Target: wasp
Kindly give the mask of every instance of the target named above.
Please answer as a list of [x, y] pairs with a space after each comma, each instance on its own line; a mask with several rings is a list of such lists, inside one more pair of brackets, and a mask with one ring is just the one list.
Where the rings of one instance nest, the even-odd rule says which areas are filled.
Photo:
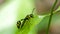
[[32, 13], [28, 15], [23, 19], [20, 20], [22, 21], [18, 21], [17, 24], [18, 29], [23, 27], [26, 21], [29, 20], [29, 19], [34, 17], [33, 12], [35, 8], [34, 7]]
[[34, 17], [33, 12], [35, 9], [34, 7], [32, 13], [28, 15], [23, 19], [21, 20], [24, 20], [21, 26], [22, 29], [23, 25], [24, 27], [25, 21], [29, 20], [29, 19]]

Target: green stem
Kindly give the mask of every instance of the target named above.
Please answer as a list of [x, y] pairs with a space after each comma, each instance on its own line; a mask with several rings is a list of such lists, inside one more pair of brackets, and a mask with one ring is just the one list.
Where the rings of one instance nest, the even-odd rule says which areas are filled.
[[48, 26], [46, 34], [49, 34], [49, 30], [52, 18], [53, 14], [53, 11], [56, 5], [58, 0], [55, 0], [55, 2], [51, 9], [51, 14], [49, 19]]

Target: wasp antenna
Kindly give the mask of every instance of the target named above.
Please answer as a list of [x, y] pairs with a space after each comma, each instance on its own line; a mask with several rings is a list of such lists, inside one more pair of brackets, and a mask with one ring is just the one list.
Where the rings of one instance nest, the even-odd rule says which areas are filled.
[[33, 13], [35, 9], [36, 8], [33, 8], [32, 13], [33, 15]]

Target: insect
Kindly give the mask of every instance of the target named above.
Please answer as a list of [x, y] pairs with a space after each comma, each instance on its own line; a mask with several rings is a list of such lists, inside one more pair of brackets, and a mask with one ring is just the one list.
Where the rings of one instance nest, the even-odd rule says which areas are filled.
[[21, 26], [21, 29], [24, 25], [26, 20], [30, 20], [29, 19], [34, 17], [33, 12], [35, 9], [34, 7], [32, 13], [28, 15], [23, 19], [21, 20], [24, 20]]
[[33, 12], [35, 9], [36, 8], [34, 8], [31, 14], [27, 15], [24, 19], [21, 19], [21, 21], [18, 21], [17, 24], [18, 29], [23, 27], [26, 21], [29, 20], [29, 19], [34, 17]]

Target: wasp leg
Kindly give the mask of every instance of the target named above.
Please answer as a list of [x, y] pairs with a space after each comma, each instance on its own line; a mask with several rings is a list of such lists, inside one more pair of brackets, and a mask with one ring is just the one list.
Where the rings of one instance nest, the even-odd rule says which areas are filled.
[[25, 22], [24, 20], [21, 25], [21, 28], [24, 26]]
[[29, 23], [32, 25], [31, 21], [29, 19]]

